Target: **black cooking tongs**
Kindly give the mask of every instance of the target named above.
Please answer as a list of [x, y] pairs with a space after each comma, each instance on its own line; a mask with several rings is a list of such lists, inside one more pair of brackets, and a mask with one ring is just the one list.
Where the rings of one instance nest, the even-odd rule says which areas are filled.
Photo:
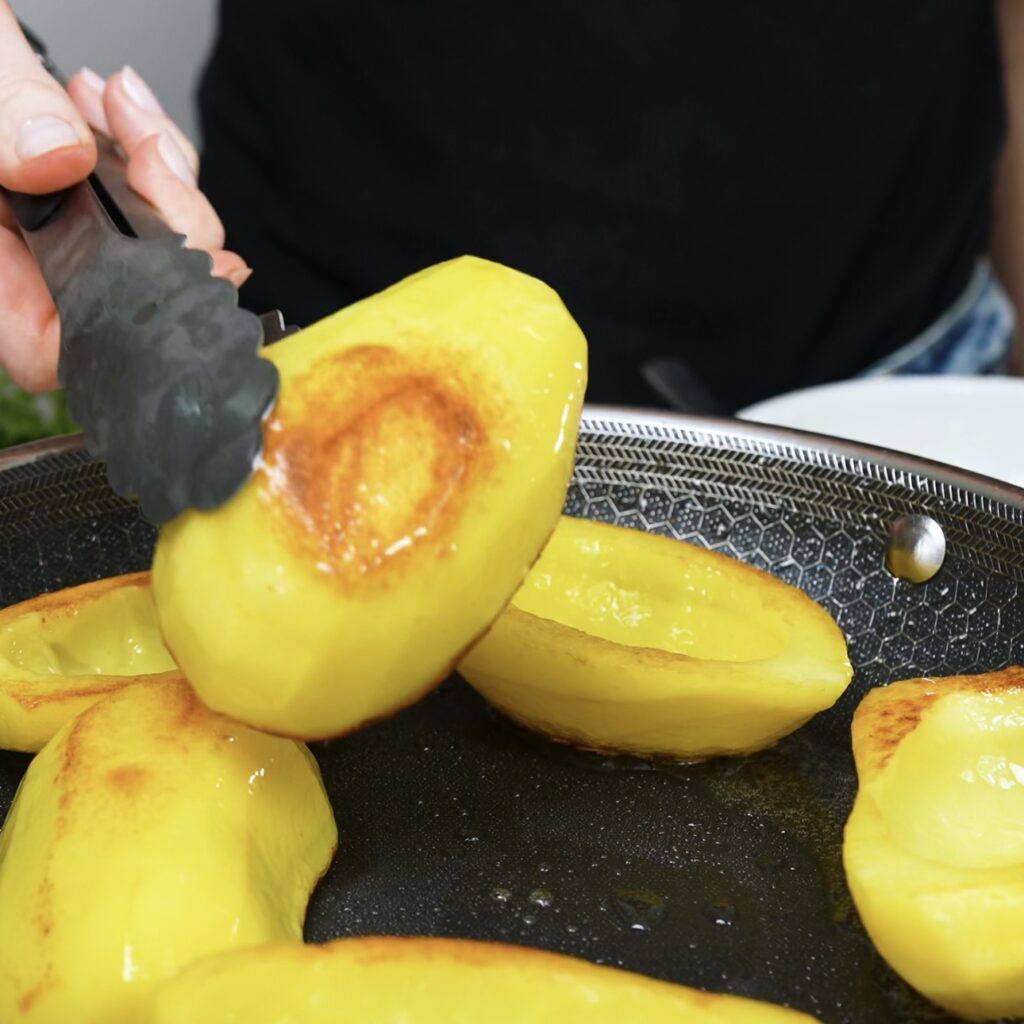
[[[277, 397], [277, 368], [257, 354], [262, 343], [285, 333], [279, 312], [259, 317], [238, 308], [237, 292], [229, 282], [211, 276], [212, 258], [189, 248], [126, 183], [124, 162], [110, 140], [98, 134], [99, 163], [88, 180], [65, 191], [39, 196], [5, 193], [59, 311], [61, 337], [58, 376], [66, 391], [69, 414], [83, 429], [86, 450], [105, 462], [111, 488], [124, 497], [137, 497], [145, 517], [160, 524], [187, 508], [211, 509], [226, 501], [248, 478], [261, 449], [261, 422]], [[64, 85], [38, 37], [24, 31], [47, 71]]]

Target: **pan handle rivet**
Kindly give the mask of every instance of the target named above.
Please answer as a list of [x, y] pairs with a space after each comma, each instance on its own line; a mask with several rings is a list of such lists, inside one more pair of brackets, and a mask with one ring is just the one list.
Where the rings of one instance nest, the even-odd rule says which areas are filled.
[[943, 564], [946, 552], [946, 542], [943, 530], [932, 517], [921, 514], [907, 514], [890, 523], [884, 565], [893, 576], [912, 583], [923, 583], [934, 577]]

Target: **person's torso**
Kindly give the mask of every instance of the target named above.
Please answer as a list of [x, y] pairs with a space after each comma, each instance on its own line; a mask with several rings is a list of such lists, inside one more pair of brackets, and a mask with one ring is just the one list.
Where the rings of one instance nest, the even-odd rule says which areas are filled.
[[544, 278], [561, 293], [593, 345], [592, 399], [643, 402], [640, 362], [673, 355], [687, 360], [712, 391], [734, 406], [786, 388], [850, 375], [912, 337], [951, 302], [966, 281], [986, 237], [994, 158], [1001, 130], [1000, 84], [991, 6], [983, 0], [874, 0], [858, 3], [649, 0], [546, 1], [498, 5], [390, 0], [361, 5], [323, 0], [223, 0], [221, 34], [202, 91], [206, 151], [203, 183], [227, 224], [229, 239], [257, 268], [246, 299], [254, 305], [281, 304], [299, 322], [312, 320], [429, 263], [470, 251]]

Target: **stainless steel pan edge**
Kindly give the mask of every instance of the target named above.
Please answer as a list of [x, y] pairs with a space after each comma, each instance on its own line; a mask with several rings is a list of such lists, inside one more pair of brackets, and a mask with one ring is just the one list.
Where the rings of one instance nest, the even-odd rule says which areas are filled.
[[[682, 433], [696, 444], [716, 445], [733, 450], [741, 447], [755, 454], [779, 454], [801, 464], [826, 464], [851, 474], [861, 473], [883, 483], [908, 486], [930, 496], [1015, 510], [1024, 526], [1024, 488], [924, 458], [829, 436], [737, 419], [689, 415], [610, 406], [589, 405], [584, 408], [581, 423], [582, 431], [634, 434], [638, 429], [653, 441], [677, 439]], [[49, 456], [81, 451], [83, 445], [81, 433], [44, 439], [0, 450], [0, 471], [32, 463]]]

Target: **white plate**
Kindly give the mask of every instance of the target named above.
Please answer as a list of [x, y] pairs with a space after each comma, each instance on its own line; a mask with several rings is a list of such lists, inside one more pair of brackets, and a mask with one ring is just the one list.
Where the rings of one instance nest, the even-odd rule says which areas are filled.
[[746, 420], [801, 429], [879, 446], [936, 460], [1024, 487], [1024, 446], [1021, 435], [1024, 424], [1024, 379], [1001, 377], [909, 376], [854, 380], [796, 391], [752, 405], [736, 414]]

